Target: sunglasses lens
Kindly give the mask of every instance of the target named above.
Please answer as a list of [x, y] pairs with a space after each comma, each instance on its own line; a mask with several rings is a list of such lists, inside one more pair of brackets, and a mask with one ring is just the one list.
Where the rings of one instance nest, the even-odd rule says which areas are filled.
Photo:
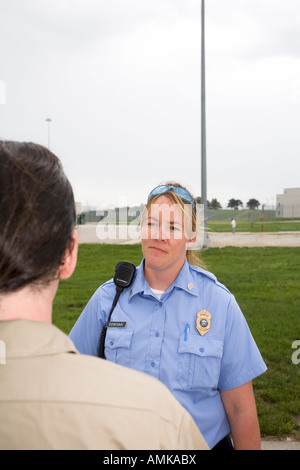
[[169, 190], [174, 188], [173, 187], [165, 185], [161, 185], [153, 189], [150, 193], [148, 197], [148, 200], [152, 197], [162, 194], [163, 194]]
[[151, 197], [152, 197], [160, 195], [170, 190], [172, 190], [183, 200], [189, 203], [191, 203], [194, 211], [195, 213], [195, 206], [194, 201], [192, 197], [187, 190], [184, 189], [179, 187], [166, 185], [160, 185], [153, 189], [150, 193], [148, 197], [148, 202]]

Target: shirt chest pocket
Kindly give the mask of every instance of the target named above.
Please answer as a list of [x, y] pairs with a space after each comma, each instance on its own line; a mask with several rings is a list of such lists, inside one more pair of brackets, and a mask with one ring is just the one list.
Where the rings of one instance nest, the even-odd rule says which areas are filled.
[[223, 347], [223, 342], [216, 338], [205, 338], [198, 335], [194, 335], [190, 334], [186, 340], [184, 340], [184, 335], [181, 336], [179, 341], [178, 352], [179, 359], [177, 375], [177, 381], [183, 389], [197, 390], [206, 389], [214, 389], [218, 388], [220, 369]]
[[106, 359], [124, 366], [131, 367], [131, 346], [133, 334], [133, 330], [125, 328], [109, 327], [107, 331], [105, 343], [105, 353]]

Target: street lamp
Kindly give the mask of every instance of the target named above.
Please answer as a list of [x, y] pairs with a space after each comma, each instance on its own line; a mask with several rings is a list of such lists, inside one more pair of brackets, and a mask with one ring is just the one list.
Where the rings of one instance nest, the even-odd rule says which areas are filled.
[[46, 122], [48, 122], [48, 148], [50, 151], [50, 122], [52, 122], [52, 121], [49, 117], [48, 119], [47, 117]]
[[205, 0], [202, 0], [201, 9], [201, 204], [203, 204], [204, 214], [203, 226], [204, 232], [204, 246], [206, 246], [207, 234], [207, 189], [206, 166], [206, 101], [205, 78]]

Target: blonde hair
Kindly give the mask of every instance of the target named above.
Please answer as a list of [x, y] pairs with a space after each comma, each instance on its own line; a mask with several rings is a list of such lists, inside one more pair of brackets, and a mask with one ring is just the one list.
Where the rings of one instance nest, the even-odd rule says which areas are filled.
[[[163, 193], [152, 197], [148, 201], [144, 209], [142, 217], [142, 223], [144, 220], [145, 216], [148, 212], [152, 204], [162, 195], [166, 196], [181, 208], [182, 213], [184, 214], [185, 220], [190, 221], [190, 214], [192, 214], [192, 223], [187, 225], [192, 226], [192, 232], [196, 234], [197, 227], [196, 210], [188, 211], [186, 209], [186, 205], [191, 203], [182, 200], [180, 196], [175, 193], [172, 189], [171, 189]], [[187, 260], [190, 265], [195, 265], [201, 268], [205, 268], [205, 264], [199, 257], [200, 250], [190, 249], [186, 249], [186, 256]], [[192, 194], [185, 187], [178, 183], [174, 182], [167, 182], [163, 184], [184, 189], [189, 192], [193, 199], [194, 203], [194, 207], [196, 208], [196, 200]]]

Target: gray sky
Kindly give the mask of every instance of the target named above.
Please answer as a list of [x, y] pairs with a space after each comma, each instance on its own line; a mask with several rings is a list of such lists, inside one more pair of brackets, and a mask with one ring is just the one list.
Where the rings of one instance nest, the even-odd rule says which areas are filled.
[[[143, 203], [151, 189], [159, 183], [172, 179], [184, 183], [196, 196], [201, 194], [200, 132], [200, 0], [0, 0], [0, 138], [6, 139], [32, 141], [48, 146], [48, 124], [45, 119], [50, 117], [50, 148], [61, 160], [73, 186], [76, 200], [95, 208]], [[225, 208], [230, 197], [240, 199], [245, 203], [253, 197], [268, 205], [275, 205], [276, 194], [287, 188], [300, 187], [300, 0], [206, 0], [206, 47], [207, 155], [208, 199], [217, 198]]]

